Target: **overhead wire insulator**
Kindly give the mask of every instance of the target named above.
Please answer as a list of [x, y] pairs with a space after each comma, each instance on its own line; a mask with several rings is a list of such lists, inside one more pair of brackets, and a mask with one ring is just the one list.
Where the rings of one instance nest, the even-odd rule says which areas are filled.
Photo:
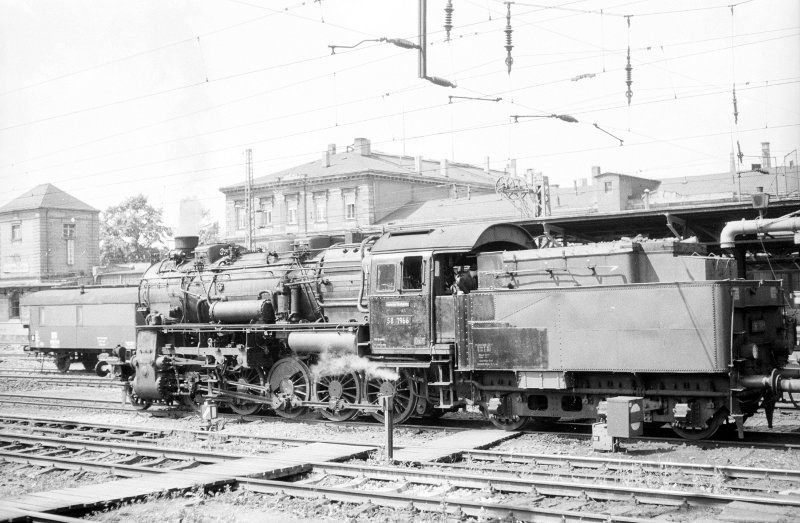
[[633, 93], [631, 89], [632, 81], [632, 68], [630, 60], [630, 47], [628, 47], [627, 58], [627, 64], [625, 69], [626, 71], [626, 80], [627, 88], [626, 95], [628, 102], [629, 107], [630, 105]]
[[506, 27], [504, 31], [506, 35], [506, 43], [505, 48], [507, 52], [507, 56], [505, 60], [507, 67], [509, 76], [511, 71], [513, 60], [511, 53], [513, 48], [512, 41], [512, 36], [513, 30], [511, 26], [511, 13], [510, 9], [512, 2], [506, 2], [507, 8], [507, 23]]
[[733, 90], [733, 112], [735, 124], [738, 124], [738, 106], [735, 88], [735, 84], [734, 83]]
[[446, 41], [450, 42], [450, 35], [452, 27], [452, 14], [454, 10], [452, 3], [452, 0], [448, 0], [447, 4], [445, 8], [445, 21], [444, 28], [446, 32]]
[[625, 68], [626, 72], [626, 80], [627, 88], [626, 95], [628, 102], [628, 106], [630, 106], [633, 94], [631, 89], [632, 81], [632, 69], [630, 57], [630, 15], [626, 16], [628, 28], [628, 36], [627, 59], [627, 63]]

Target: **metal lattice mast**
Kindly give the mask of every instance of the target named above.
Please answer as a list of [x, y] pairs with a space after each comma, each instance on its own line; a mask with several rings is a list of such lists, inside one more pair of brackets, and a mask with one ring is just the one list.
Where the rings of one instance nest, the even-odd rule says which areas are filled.
[[245, 195], [246, 231], [246, 245], [248, 250], [253, 250], [253, 242], [255, 219], [255, 211], [253, 203], [253, 195], [252, 190], [253, 180], [252, 157], [252, 150], [247, 148], [245, 152], [246, 158], [246, 172]]

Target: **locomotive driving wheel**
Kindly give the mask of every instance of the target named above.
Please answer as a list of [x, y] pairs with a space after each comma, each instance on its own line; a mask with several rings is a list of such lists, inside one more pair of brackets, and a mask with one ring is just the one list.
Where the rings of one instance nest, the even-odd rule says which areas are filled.
[[[369, 403], [374, 404], [378, 404], [381, 396], [389, 395], [393, 395], [393, 422], [397, 424], [401, 424], [409, 419], [415, 411], [417, 402], [417, 397], [416, 385], [411, 375], [406, 371], [402, 369], [397, 380], [390, 380], [383, 378], [378, 378], [374, 377], [369, 379], [366, 384], [366, 398]], [[372, 413], [373, 418], [384, 423], [384, 413], [380, 411]]]
[[315, 382], [315, 390], [317, 401], [329, 404], [328, 408], [321, 410], [322, 416], [331, 421], [347, 421], [355, 417], [358, 413], [357, 409], [341, 408], [345, 404], [355, 404], [360, 402], [363, 383], [358, 373], [350, 372], [345, 374], [329, 376], [319, 376]]
[[[264, 386], [265, 382], [263, 371], [259, 368], [249, 368], [240, 367], [226, 370], [224, 375], [225, 381], [225, 388], [230, 391], [242, 394], [263, 395], [263, 391], [253, 390], [248, 385]], [[245, 399], [237, 398], [232, 398], [226, 402], [232, 411], [240, 415], [252, 415], [258, 412], [262, 408], [262, 403], [254, 402], [250, 402]]]
[[279, 416], [287, 418], [296, 418], [306, 412], [306, 407], [296, 405], [302, 401], [309, 401], [311, 394], [311, 381], [309, 369], [303, 362], [293, 357], [288, 357], [277, 361], [270, 371], [267, 380], [269, 389], [273, 396], [273, 407]]

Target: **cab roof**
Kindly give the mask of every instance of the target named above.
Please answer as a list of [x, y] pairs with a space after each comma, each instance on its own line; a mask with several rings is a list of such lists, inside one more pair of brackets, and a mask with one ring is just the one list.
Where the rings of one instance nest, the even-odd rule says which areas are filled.
[[417, 251], [458, 251], [463, 252], [497, 250], [516, 250], [530, 248], [532, 239], [526, 230], [516, 225], [504, 223], [487, 225], [480, 224], [454, 225], [428, 228], [399, 230], [386, 232], [376, 241], [371, 250], [372, 253], [408, 252]]

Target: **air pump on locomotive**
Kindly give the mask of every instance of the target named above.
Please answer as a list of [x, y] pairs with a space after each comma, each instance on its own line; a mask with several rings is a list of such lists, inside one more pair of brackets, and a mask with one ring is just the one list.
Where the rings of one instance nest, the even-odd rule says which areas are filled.
[[[607, 398], [624, 395], [643, 397], [644, 420], [669, 425], [686, 438], [706, 438], [731, 416], [739, 427], [763, 405], [768, 415], [781, 391], [800, 389], [797, 371], [785, 366], [795, 338], [784, 317], [784, 292], [779, 282], [738, 280], [732, 258], [702, 256], [702, 246], [669, 241], [625, 242], [532, 250], [529, 233], [512, 224], [443, 227], [389, 232], [352, 244], [338, 244], [320, 249], [298, 242], [286, 252], [249, 252], [237, 245], [197, 246], [195, 237], [179, 238], [168, 258], [151, 266], [139, 284], [139, 310], [147, 320], [137, 328], [136, 350], [115, 360], [117, 371], [129, 385], [132, 402], [139, 407], [181, 401], [196, 405], [210, 397], [243, 415], [270, 408], [283, 417], [295, 417], [312, 408], [331, 420], [346, 420], [366, 411], [379, 418], [379, 396], [393, 394], [395, 421], [402, 422], [413, 416], [435, 416], [465, 406], [479, 407], [499, 428], [516, 429], [529, 420], [594, 418]], [[478, 289], [468, 294], [452, 294], [452, 277], [456, 269], [477, 268]]]

